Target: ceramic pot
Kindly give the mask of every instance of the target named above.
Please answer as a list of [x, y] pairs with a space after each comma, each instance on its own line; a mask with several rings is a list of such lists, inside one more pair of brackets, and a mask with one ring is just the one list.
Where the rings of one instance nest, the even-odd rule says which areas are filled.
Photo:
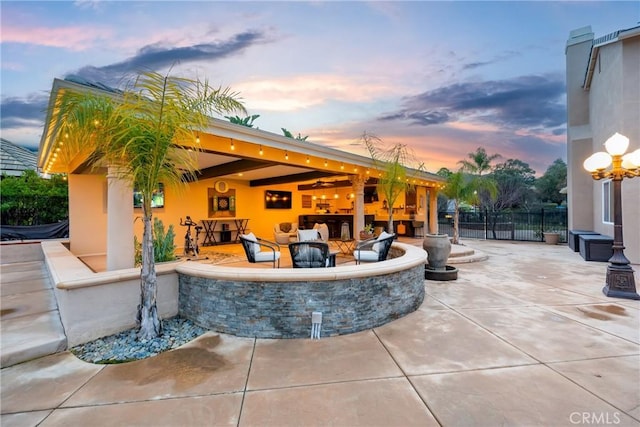
[[555, 232], [544, 232], [543, 234], [545, 242], [548, 244], [552, 245], [556, 245], [559, 243], [560, 235], [559, 233]]
[[428, 255], [427, 261], [429, 267], [435, 270], [445, 270], [447, 261], [451, 251], [451, 245], [448, 234], [427, 234], [426, 235], [423, 241], [423, 247]]
[[372, 232], [360, 231], [359, 234], [360, 240], [367, 240], [371, 238], [373, 238], [374, 234]]

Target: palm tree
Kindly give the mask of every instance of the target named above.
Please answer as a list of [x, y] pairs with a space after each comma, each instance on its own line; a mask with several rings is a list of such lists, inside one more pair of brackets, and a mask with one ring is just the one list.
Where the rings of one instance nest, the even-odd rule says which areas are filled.
[[140, 328], [138, 332], [138, 339], [150, 339], [160, 335], [162, 328], [156, 305], [157, 285], [154, 256], [151, 199], [154, 191], [160, 181], [166, 186], [178, 188], [194, 176], [197, 169], [196, 157], [198, 148], [197, 133], [205, 128], [212, 114], [236, 111], [245, 112], [245, 108], [228, 89], [212, 88], [208, 83], [149, 72], [140, 74], [123, 92], [112, 95], [99, 94], [87, 92], [81, 94], [66, 92], [58, 104], [61, 127], [60, 137], [65, 137], [70, 143], [64, 145], [68, 156], [83, 152], [91, 155], [91, 163], [96, 166], [107, 166], [121, 178], [129, 181], [142, 195], [142, 208], [144, 228], [142, 242], [141, 297], [137, 315]]
[[295, 139], [299, 141], [306, 141], [308, 137], [309, 136], [304, 136], [303, 138], [299, 132], [297, 137], [296, 137], [288, 130], [285, 128], [281, 128], [282, 131], [284, 136], [290, 138]]
[[462, 160], [457, 162], [462, 165], [462, 170], [469, 173], [481, 176], [485, 172], [491, 171], [491, 162], [496, 159], [502, 156], [499, 154], [488, 155], [485, 149], [479, 146], [474, 153], [468, 153], [469, 160]]
[[447, 183], [442, 192], [446, 197], [454, 201], [454, 218], [452, 244], [459, 244], [459, 210], [461, 202], [476, 204], [478, 201], [478, 194], [481, 190], [487, 192], [491, 197], [495, 197], [497, 192], [497, 188], [494, 181], [485, 178], [464, 173], [461, 169], [457, 172], [448, 174], [447, 179]]
[[407, 169], [411, 160], [416, 158], [415, 154], [409, 150], [406, 144], [396, 144], [387, 148], [381, 139], [374, 135], [365, 132], [361, 137], [361, 141], [367, 149], [374, 163], [375, 167], [382, 171], [381, 175], [378, 179], [378, 187], [387, 201], [389, 214], [388, 223], [388, 229], [391, 234], [394, 230], [393, 223], [393, 207], [399, 196], [403, 193], [413, 188], [413, 177], [418, 175], [424, 168], [424, 164], [420, 163], [410, 176]]
[[232, 123], [240, 125], [247, 127], [252, 128], [255, 120], [261, 116], [258, 114], [253, 114], [255, 115], [247, 116], [243, 118], [239, 116], [223, 116], [227, 119]]

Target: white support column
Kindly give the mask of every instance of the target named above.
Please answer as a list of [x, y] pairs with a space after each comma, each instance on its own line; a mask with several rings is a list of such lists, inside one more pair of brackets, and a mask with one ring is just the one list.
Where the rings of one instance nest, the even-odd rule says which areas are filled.
[[352, 184], [352, 188], [355, 195], [354, 204], [354, 209], [353, 238], [357, 239], [358, 233], [364, 229], [365, 224], [365, 220], [364, 216], [365, 214], [364, 203], [364, 187], [366, 178], [359, 176], [353, 176], [351, 179]]
[[429, 210], [428, 214], [429, 222], [429, 234], [438, 234], [438, 223], [437, 200], [437, 190], [434, 188], [429, 188]]
[[128, 182], [118, 177], [114, 168], [109, 167], [107, 175], [107, 255], [106, 266], [108, 271], [134, 267], [134, 250], [133, 201], [133, 190]]

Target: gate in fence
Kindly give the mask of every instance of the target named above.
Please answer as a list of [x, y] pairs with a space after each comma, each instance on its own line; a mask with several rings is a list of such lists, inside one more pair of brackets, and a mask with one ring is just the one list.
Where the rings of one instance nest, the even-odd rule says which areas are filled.
[[[459, 238], [493, 239], [498, 240], [537, 241], [543, 241], [543, 232], [555, 231], [560, 233], [561, 242], [567, 242], [567, 209], [562, 209], [544, 209], [525, 211], [495, 211], [483, 210], [459, 212]], [[453, 212], [439, 212], [438, 219], [439, 232], [453, 237]]]

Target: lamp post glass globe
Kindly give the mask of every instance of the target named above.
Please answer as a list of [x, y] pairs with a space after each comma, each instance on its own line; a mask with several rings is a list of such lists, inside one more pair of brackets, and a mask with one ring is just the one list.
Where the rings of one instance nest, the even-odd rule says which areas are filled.
[[629, 145], [629, 140], [626, 136], [616, 133], [610, 137], [605, 143], [605, 147], [608, 153], [612, 155], [621, 155], [625, 153]]
[[598, 152], [593, 154], [588, 158], [584, 161], [583, 165], [586, 170], [590, 172], [594, 172], [605, 169], [612, 163], [612, 156], [605, 152]]
[[629, 170], [632, 170], [640, 168], [640, 149], [638, 149], [633, 152], [625, 154], [623, 157], [622, 167]]

